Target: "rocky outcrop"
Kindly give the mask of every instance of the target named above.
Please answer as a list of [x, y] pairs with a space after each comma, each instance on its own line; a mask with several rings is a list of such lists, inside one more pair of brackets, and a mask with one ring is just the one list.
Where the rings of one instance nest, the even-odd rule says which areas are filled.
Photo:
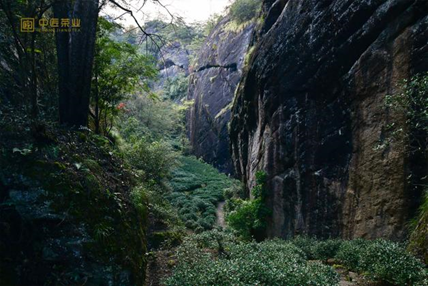
[[187, 114], [187, 125], [188, 135], [195, 155], [202, 158], [207, 162], [212, 164], [222, 172], [232, 174], [233, 168], [229, 148], [228, 132], [227, 125], [230, 119], [231, 102], [237, 85], [240, 80], [246, 53], [254, 26], [252, 23], [234, 30], [230, 17], [224, 17], [217, 25], [204, 44], [199, 54], [193, 73], [190, 77], [189, 91], [187, 99], [195, 101]]
[[273, 213], [268, 229], [268, 236], [287, 237], [302, 233], [324, 237], [330, 236], [401, 239], [405, 237], [407, 224], [418, 204], [420, 195], [407, 186], [406, 179], [410, 165], [403, 148], [395, 145], [383, 150], [374, 148], [384, 140], [387, 125], [391, 117], [400, 118], [400, 115], [384, 108], [384, 95], [396, 92], [398, 81], [428, 69], [427, 28], [427, 2], [418, 0], [330, 1], [265, 0], [264, 5], [264, 24], [255, 36], [256, 42], [249, 65], [239, 86], [233, 106], [230, 135], [235, 168], [238, 175], [242, 177], [248, 189], [254, 186], [256, 170], [265, 170], [269, 177], [269, 203]]
[[132, 203], [131, 189], [135, 184], [134, 176], [127, 170], [123, 168], [123, 161], [113, 155], [108, 139], [83, 132], [70, 132], [54, 128], [32, 134], [28, 121], [23, 119], [14, 110], [6, 113], [8, 120], [0, 121], [0, 131], [2, 137], [0, 147], [0, 285], [143, 285], [145, 280], [147, 242], [146, 238], [147, 216], [144, 201], [141, 210]]
[[187, 77], [189, 74], [189, 61], [190, 53], [180, 42], [176, 41], [168, 44], [163, 47], [160, 51], [159, 66], [158, 65], [159, 73], [158, 81], [154, 83], [153, 87], [154, 91], [161, 91], [165, 86], [167, 79], [172, 80], [178, 77], [182, 76]]

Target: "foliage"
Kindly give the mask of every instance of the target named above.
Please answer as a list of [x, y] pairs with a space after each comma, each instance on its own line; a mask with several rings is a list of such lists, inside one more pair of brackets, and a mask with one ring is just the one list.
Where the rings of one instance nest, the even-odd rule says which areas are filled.
[[[408, 142], [415, 140], [417, 141], [416, 150], [410, 150], [413, 151], [419, 151], [426, 148], [428, 129], [428, 73], [426, 74], [420, 74], [413, 77], [409, 80], [405, 80], [402, 82], [400, 87], [401, 91], [394, 94], [388, 95], [386, 97], [386, 106], [394, 110], [398, 111], [406, 116], [406, 126], [411, 130], [406, 130], [406, 128], [401, 126], [398, 122], [392, 122], [388, 127], [392, 134], [389, 140], [404, 140]], [[420, 134], [413, 134], [416, 132]]]
[[49, 10], [44, 9], [44, 3], [39, 1], [29, 0], [31, 1], [3, 1], [0, 5], [0, 56], [1, 60], [0, 71], [0, 104], [8, 103], [20, 108], [25, 108], [26, 114], [32, 113], [33, 117], [39, 110], [42, 117], [53, 119], [57, 114], [58, 107], [51, 102], [57, 102], [57, 73], [57, 59], [55, 43], [55, 35], [52, 33], [20, 33], [20, 19], [23, 17], [50, 17], [53, 13]]
[[387, 135], [377, 148], [380, 149], [388, 147], [393, 142], [405, 147], [411, 166], [410, 173], [407, 178], [409, 185], [413, 187], [413, 192], [418, 193], [422, 193], [422, 205], [417, 217], [413, 219], [411, 239], [409, 247], [416, 253], [428, 261], [427, 246], [428, 237], [427, 221], [428, 214], [427, 191], [426, 191], [428, 179], [427, 169], [428, 155], [428, 73], [422, 73], [412, 77], [408, 80], [404, 80], [398, 87], [400, 91], [386, 96], [386, 106], [391, 110], [403, 115], [405, 120], [404, 124], [400, 121], [400, 117], [396, 116], [392, 117], [392, 122], [386, 127]]
[[373, 241], [358, 239], [349, 241], [336, 239], [320, 240], [308, 237], [295, 237], [291, 242], [302, 250], [305, 254], [307, 259], [316, 260], [326, 260], [330, 258], [334, 258], [349, 269], [367, 274], [372, 278], [378, 281], [388, 282], [394, 285], [413, 285], [416, 283], [422, 283], [423, 279], [428, 278], [424, 265], [416, 258], [406, 251], [403, 245], [394, 242], [383, 240], [377, 240]]
[[376, 240], [363, 249], [362, 248], [361, 259], [359, 263], [359, 267], [373, 277], [373, 278], [391, 283], [395, 285], [411, 285], [426, 279], [428, 274], [422, 263], [409, 254], [400, 244], [384, 240]]
[[[145, 22], [145, 30], [158, 35], [158, 37], [148, 38], [142, 42], [141, 48], [141, 52], [147, 52], [157, 58], [161, 58], [161, 49], [166, 45], [178, 41], [183, 46], [188, 48], [191, 53], [197, 52], [206, 36], [204, 32], [204, 24], [198, 23], [188, 24], [179, 19], [171, 23], [157, 19]], [[132, 38], [132, 39], [141, 38], [140, 32], [138, 30]]]
[[167, 285], [335, 285], [338, 281], [338, 276], [331, 267], [315, 262], [307, 262], [302, 251], [290, 243], [278, 240], [259, 243], [243, 243], [230, 236], [216, 233], [201, 234], [198, 238], [188, 238], [178, 250], [178, 263], [171, 277], [165, 281]]
[[177, 165], [178, 161], [179, 151], [185, 149], [186, 143], [184, 132], [184, 116], [186, 107], [175, 104], [168, 101], [153, 100], [144, 96], [133, 95], [125, 104], [124, 111], [118, 119], [117, 126], [120, 131], [118, 137], [118, 142], [121, 150], [127, 162], [140, 172], [143, 180], [147, 182], [152, 181], [159, 184], [169, 177], [173, 168]]
[[[111, 143], [104, 144], [102, 137], [86, 131], [72, 131], [54, 126], [46, 126], [45, 135], [54, 138], [48, 143], [42, 144], [32, 138], [29, 120], [24, 119], [20, 121], [15, 109], [15, 114], [8, 114], [15, 124], [11, 130], [0, 120], [0, 127], [2, 138], [0, 145], [0, 192], [2, 192], [2, 204], [7, 197], [7, 205], [0, 204], [0, 212], [5, 213], [5, 209], [18, 204], [26, 212], [36, 216], [18, 218], [23, 215], [16, 211], [16, 219], [26, 219], [31, 225], [14, 226], [7, 216], [2, 216], [0, 225], [11, 224], [11, 232], [3, 232], [0, 241], [1, 262], [6, 261], [21, 262], [15, 259], [21, 255], [28, 257], [27, 270], [20, 272], [20, 285], [44, 284], [57, 285], [64, 284], [68, 285], [90, 283], [102, 275], [96, 272], [107, 270], [113, 276], [125, 269], [138, 284], [144, 280], [146, 259], [141, 253], [145, 253], [147, 244], [145, 230], [147, 223], [147, 213], [143, 197], [132, 189], [135, 183], [131, 174], [124, 166], [124, 162], [115, 155]], [[32, 200], [24, 200], [6, 196], [9, 188], [15, 188], [19, 183], [19, 191], [24, 195], [31, 194]], [[52, 267], [51, 260], [33, 256], [47, 249], [61, 265], [60, 269]], [[13, 234], [16, 227], [28, 234], [23, 243], [17, 244]], [[51, 226], [31, 223], [40, 217], [54, 218], [56, 222]], [[13, 148], [32, 151], [25, 155], [20, 152], [12, 152]], [[36, 273], [31, 269], [40, 269], [49, 274]], [[5, 251], [6, 245], [15, 245], [9, 250]], [[2, 178], [16, 178], [16, 180], [6, 180]], [[3, 271], [15, 271], [12, 267]], [[88, 263], [92, 264], [88, 271]]]
[[237, 0], [231, 5], [230, 10], [230, 14], [233, 20], [239, 24], [249, 21], [256, 17], [261, 7], [261, 1], [257, 0]]
[[309, 259], [326, 261], [330, 258], [335, 257], [340, 248], [344, 241], [338, 239], [318, 240], [314, 238], [305, 236], [297, 236], [290, 241], [298, 247], [305, 253], [307, 258]]
[[216, 26], [221, 20], [224, 17], [218, 14], [214, 14], [210, 16], [210, 17], [206, 22], [204, 28], [205, 35], [209, 36], [208, 35], [213, 31]]
[[143, 172], [141, 174], [145, 181], [153, 181], [159, 183], [163, 180], [169, 177], [171, 169], [174, 167], [174, 163], [177, 157], [171, 148], [170, 145], [162, 141], [149, 142], [143, 137], [139, 138], [133, 137], [130, 141], [125, 143], [122, 147], [125, 159], [135, 168]]
[[343, 241], [338, 250], [335, 256], [340, 261], [349, 268], [355, 270], [359, 270], [360, 266], [361, 256], [364, 250], [371, 242], [363, 239], [354, 239], [356, 240]]
[[413, 221], [412, 230], [410, 238], [409, 247], [410, 251], [416, 255], [421, 257], [427, 265], [428, 261], [428, 190], [425, 190], [422, 204], [419, 209], [418, 217]]
[[180, 75], [172, 79], [168, 78], [164, 86], [164, 98], [167, 99], [174, 101], [180, 101], [180, 100], [185, 98], [187, 94], [189, 84], [188, 79], [184, 74], [180, 74]]
[[318, 241], [320, 242], [316, 243], [313, 249], [314, 253], [314, 255], [317, 259], [326, 261], [330, 258], [335, 257], [336, 254], [340, 247], [342, 243], [342, 241], [337, 239], [330, 239], [323, 241]]
[[149, 141], [158, 141], [163, 139], [176, 149], [180, 149], [187, 148], [187, 144], [186, 137], [184, 133], [185, 129], [184, 119], [187, 108], [187, 104], [179, 105], [167, 100], [163, 101], [159, 100], [153, 100], [145, 96], [139, 95], [133, 95], [124, 103], [124, 112], [122, 112], [117, 123], [117, 127], [120, 131], [121, 135], [125, 141], [129, 141], [133, 137], [144, 137]]
[[198, 231], [210, 229], [213, 227], [216, 221], [216, 207], [217, 203], [223, 200], [223, 191], [239, 183], [234, 180], [229, 178], [225, 175], [218, 172], [214, 167], [199, 160], [194, 157], [180, 157], [181, 164], [172, 172], [172, 179], [170, 183], [173, 191], [168, 197], [171, 202], [178, 210], [180, 216], [188, 228]]
[[95, 129], [96, 133], [102, 132], [107, 135], [112, 129], [114, 119], [122, 109], [120, 103], [129, 95], [137, 91], [137, 88], [144, 93], [152, 97], [154, 96], [151, 92], [149, 85], [149, 81], [155, 79], [157, 75], [153, 59], [139, 54], [137, 48], [127, 43], [114, 41], [110, 37], [110, 33], [118, 27], [103, 18], [100, 18], [98, 28], [93, 71], [94, 75], [92, 81], [92, 108], [90, 113], [94, 121]]
[[230, 212], [227, 217], [226, 220], [229, 226], [237, 231], [242, 238], [249, 240], [253, 237], [260, 239], [263, 235], [266, 225], [266, 221], [271, 211], [265, 206], [266, 188], [265, 190], [266, 174], [260, 171], [256, 173], [256, 185], [252, 191], [253, 200], [231, 199], [229, 205], [229, 209], [232, 205], [235, 209]]
[[147, 206], [148, 202], [146, 194], [147, 192], [144, 187], [145, 186], [138, 186], [131, 191], [130, 196], [131, 201], [133, 204], [135, 208], [139, 212], [143, 214], [147, 213]]
[[301, 249], [305, 254], [308, 259], [314, 260], [316, 259], [315, 248], [316, 243], [317, 245], [317, 240], [314, 238], [306, 236], [296, 236], [291, 240], [291, 244], [292, 243]]

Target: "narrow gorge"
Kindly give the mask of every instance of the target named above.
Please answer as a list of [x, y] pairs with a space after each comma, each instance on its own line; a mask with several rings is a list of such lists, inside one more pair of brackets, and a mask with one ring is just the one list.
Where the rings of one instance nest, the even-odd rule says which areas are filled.
[[97, 286], [271, 286], [428, 286], [428, 0], [107, 0], [27, 1], [0, 0], [0, 286], [90, 285]]

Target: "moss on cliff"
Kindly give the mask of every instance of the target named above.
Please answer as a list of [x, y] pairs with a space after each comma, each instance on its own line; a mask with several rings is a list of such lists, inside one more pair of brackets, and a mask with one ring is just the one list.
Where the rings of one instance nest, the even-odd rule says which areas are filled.
[[[0, 266], [11, 271], [0, 274], [0, 280], [7, 276], [11, 284], [55, 284], [98, 283], [111, 283], [121, 285], [143, 285], [145, 280], [146, 248], [147, 203], [144, 196], [131, 196], [131, 190], [138, 183], [133, 176], [124, 166], [124, 162], [115, 156], [107, 139], [85, 132], [72, 132], [51, 127], [50, 132], [55, 135], [55, 142], [43, 145], [31, 135], [32, 129], [24, 124], [18, 134], [16, 130], [5, 131], [0, 144], [0, 179], [2, 187], [0, 191], [0, 250], [3, 255], [0, 259]], [[20, 153], [16, 149], [29, 151]]]

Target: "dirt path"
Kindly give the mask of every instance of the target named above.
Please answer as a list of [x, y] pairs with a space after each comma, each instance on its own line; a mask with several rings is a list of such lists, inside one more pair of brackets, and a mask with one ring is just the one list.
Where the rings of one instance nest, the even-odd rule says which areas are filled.
[[224, 208], [225, 202], [220, 202], [217, 207], [216, 211], [217, 219], [217, 223], [220, 227], [225, 228], [225, 221]]

